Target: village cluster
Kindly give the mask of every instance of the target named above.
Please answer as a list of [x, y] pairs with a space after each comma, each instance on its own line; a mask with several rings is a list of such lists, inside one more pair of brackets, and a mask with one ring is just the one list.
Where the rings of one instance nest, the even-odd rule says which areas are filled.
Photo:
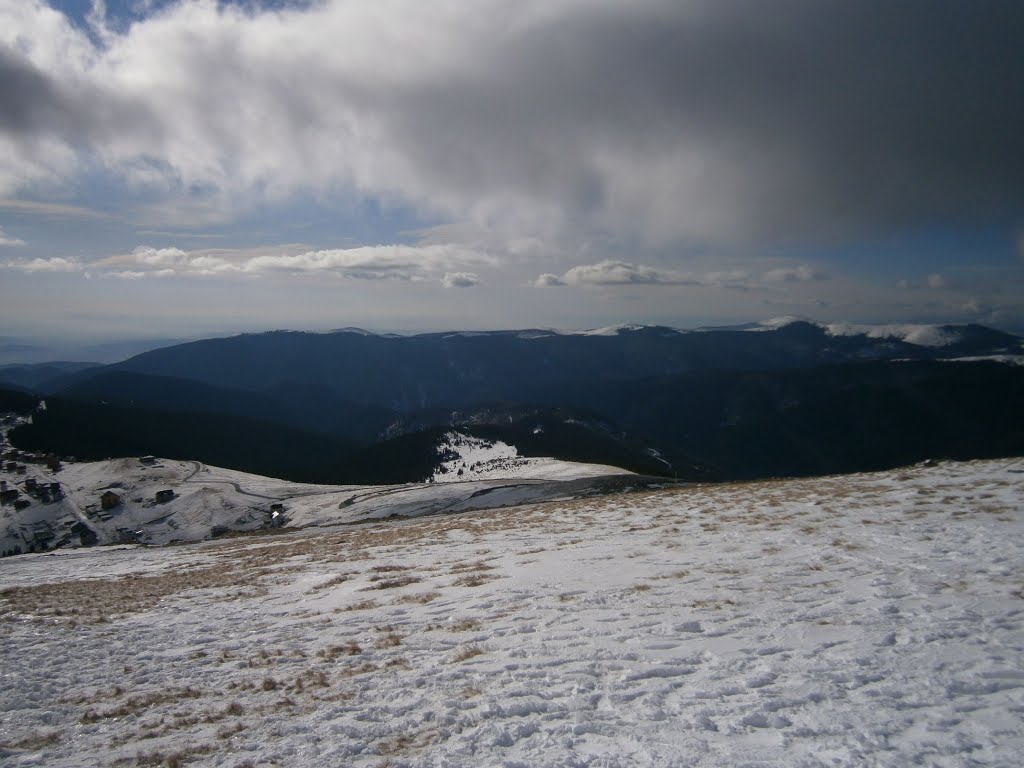
[[22, 451], [10, 445], [7, 439], [7, 432], [26, 418], [12, 414], [1, 414], [0, 420], [0, 522], [6, 530], [3, 545], [0, 549], [0, 555], [4, 556], [45, 550], [68, 543], [73, 537], [87, 536], [87, 528], [73, 515], [62, 515], [56, 522], [45, 512], [38, 518], [25, 512], [35, 506], [43, 507], [62, 501], [65, 496], [61, 483], [56, 480], [56, 475], [62, 468], [61, 459], [51, 454], [44, 454]]
[[[73, 463], [76, 458], [20, 450], [8, 443], [7, 432], [28, 417], [2, 413], [0, 417], [0, 557], [39, 552], [76, 544], [90, 546], [100, 542], [95, 523], [109, 521], [116, 515], [123, 498], [112, 488], [103, 491], [94, 502], [81, 506], [70, 497], [57, 477], [67, 463]], [[129, 528], [118, 529], [118, 540], [126, 543], [137, 541], [139, 532]], [[161, 489], [154, 494], [153, 503], [164, 503], [176, 498], [173, 489]], [[157, 462], [156, 457], [146, 456], [139, 459], [140, 464], [151, 466]]]

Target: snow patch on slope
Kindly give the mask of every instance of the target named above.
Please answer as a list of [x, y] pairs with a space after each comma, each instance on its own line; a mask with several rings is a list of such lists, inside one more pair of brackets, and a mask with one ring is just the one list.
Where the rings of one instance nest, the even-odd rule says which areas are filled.
[[869, 325], [846, 323], [833, 323], [823, 326], [828, 334], [834, 336], [847, 336], [864, 335], [870, 338], [883, 339], [888, 338], [895, 339], [918, 346], [931, 347], [942, 347], [957, 343], [963, 336], [955, 329], [938, 325], [910, 324]]
[[498, 441], [490, 441], [454, 431], [444, 434], [443, 440], [438, 446], [439, 455], [451, 457], [439, 465], [430, 482], [447, 483], [474, 480], [530, 479], [563, 480], [621, 474], [633, 474], [628, 471], [614, 466], [571, 462], [545, 457], [528, 458], [519, 456], [517, 447]]
[[796, 323], [810, 323], [814, 325], [819, 325], [806, 317], [791, 315], [787, 315], [762, 321], [758, 323], [753, 327], [745, 328], [745, 330], [757, 331], [772, 331], [780, 329]]

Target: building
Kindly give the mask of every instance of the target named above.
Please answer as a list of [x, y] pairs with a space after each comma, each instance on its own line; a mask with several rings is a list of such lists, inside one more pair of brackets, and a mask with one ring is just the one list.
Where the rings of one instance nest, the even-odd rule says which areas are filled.
[[121, 503], [121, 497], [113, 491], [107, 490], [100, 497], [101, 506], [103, 510], [108, 510], [117, 506]]
[[170, 489], [164, 489], [157, 492], [155, 497], [156, 503], [163, 503], [171, 501], [175, 498], [175, 492]]

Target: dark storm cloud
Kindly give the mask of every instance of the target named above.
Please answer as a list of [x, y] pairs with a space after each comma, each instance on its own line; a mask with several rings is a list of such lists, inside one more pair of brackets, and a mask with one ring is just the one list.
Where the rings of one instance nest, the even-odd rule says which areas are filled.
[[77, 72], [52, 73], [40, 69], [22, 55], [0, 43], [0, 137], [6, 136], [20, 142], [42, 137], [59, 137], [74, 146], [85, 148], [101, 147], [112, 138], [139, 137], [151, 145], [160, 140], [160, 122], [150, 106], [119, 95], [102, 81], [86, 77]]
[[[280, 14], [247, 13], [209, 3], [167, 7], [158, 19], [109, 34], [100, 48], [77, 38], [78, 59], [2, 49], [0, 141], [48, 134], [126, 174], [170, 179], [169, 188], [209, 190], [211, 201], [280, 199], [297, 190], [350, 190], [399, 200], [506, 233], [605, 232], [660, 243], [697, 240], [828, 239], [950, 221], [1024, 218], [1024, 55], [1024, 3], [908, 0], [848, 2], [714, 0], [618, 3], [576, 0], [510, 3], [492, 0], [432, 7], [402, 0], [387, 3], [327, 2]], [[52, 28], [22, 13], [23, 37], [52, 34]], [[9, 188], [32, 172], [0, 168], [0, 185]]]
[[62, 98], [47, 76], [13, 51], [0, 44], [0, 131], [17, 135], [48, 129], [61, 121], [67, 111]]
[[[710, 208], [724, 214], [709, 229], [735, 228], [739, 233], [829, 236], [860, 228], [885, 229], [949, 217], [1020, 214], [1024, 200], [1024, 60], [1024, 4], [1007, 2], [724, 2], [629, 5], [560, 18], [556, 23], [527, 31], [487, 60], [471, 63], [456, 82], [439, 82], [406, 95], [394, 123], [405, 130], [400, 139], [430, 176], [473, 188], [482, 180], [515, 194], [551, 196], [578, 214], [648, 214], [650, 227], [673, 235], [706, 229], [688, 211]], [[667, 204], [647, 207], [649, 193], [668, 197]], [[666, 180], [657, 173], [661, 162], [672, 172]]]

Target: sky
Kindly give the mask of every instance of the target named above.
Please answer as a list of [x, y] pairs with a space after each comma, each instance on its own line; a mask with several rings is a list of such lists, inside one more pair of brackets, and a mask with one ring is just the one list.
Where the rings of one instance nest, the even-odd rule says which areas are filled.
[[796, 315], [829, 322], [976, 322], [1024, 332], [1024, 5], [1016, 0], [972, 2], [937, 0], [630, 0], [334, 0], [219, 2], [212, 0], [0, 0], [0, 341], [53, 338], [91, 340], [203, 336], [280, 328], [323, 330], [351, 326], [397, 331], [542, 327], [588, 328], [630, 321], [688, 327]]

